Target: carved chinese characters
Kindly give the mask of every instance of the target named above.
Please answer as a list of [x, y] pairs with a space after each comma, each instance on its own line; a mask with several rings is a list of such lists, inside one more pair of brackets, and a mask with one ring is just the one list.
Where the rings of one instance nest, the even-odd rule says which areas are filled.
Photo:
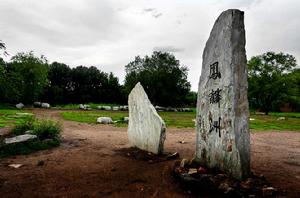
[[203, 54], [202, 72], [199, 83], [197, 107], [197, 127], [196, 132], [197, 136], [196, 149], [196, 160], [202, 164], [212, 168], [218, 168], [228, 173], [238, 179], [248, 176], [250, 171], [250, 141], [248, 124], [249, 112], [248, 108], [247, 91], [248, 86], [247, 79], [245, 44], [244, 15], [240, 10], [227, 10], [221, 14], [215, 23], [205, 47]]

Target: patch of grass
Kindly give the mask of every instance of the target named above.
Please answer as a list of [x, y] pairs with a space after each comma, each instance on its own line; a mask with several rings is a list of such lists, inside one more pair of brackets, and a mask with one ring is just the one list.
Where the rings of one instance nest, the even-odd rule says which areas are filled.
[[295, 118], [300, 118], [300, 113], [294, 112], [289, 113], [277, 112], [273, 112], [269, 113], [271, 116], [280, 117]]
[[[250, 128], [258, 131], [273, 130], [277, 130], [282, 131], [286, 130], [293, 131], [300, 131], [300, 119], [298, 116], [300, 113], [272, 113], [267, 116], [263, 115], [259, 115], [251, 114], [250, 117], [256, 119], [250, 121]], [[128, 112], [118, 111], [67, 111], [62, 113], [63, 119], [74, 121], [88, 123], [93, 123], [95, 124], [98, 117], [112, 117], [113, 120], [120, 120], [124, 117], [128, 117]], [[158, 112], [165, 122], [168, 127], [174, 127], [181, 128], [188, 127], [195, 128], [194, 124], [193, 119], [195, 119], [196, 113], [194, 112]], [[124, 123], [115, 123], [114, 126], [121, 127], [125, 127], [128, 125]], [[285, 117], [285, 120], [278, 120], [279, 117]]]
[[0, 127], [2, 127], [16, 125], [22, 124], [31, 119], [35, 116], [34, 115], [30, 113], [26, 112], [22, 110], [8, 109], [0, 109]]
[[[120, 111], [65, 111], [67, 112], [62, 112], [62, 116], [64, 119], [74, 121], [88, 123], [96, 123], [97, 118], [100, 117], [111, 117], [114, 121], [118, 120], [122, 120], [124, 117], [128, 117], [128, 112]], [[181, 127], [194, 127], [194, 124], [193, 119], [195, 119], [195, 112], [159, 112], [159, 113], [165, 122], [167, 126], [183, 128]], [[116, 123], [113, 125], [120, 127], [125, 127], [128, 125], [127, 124], [120, 122], [121, 123]]]
[[188, 128], [187, 127], [193, 128], [194, 126], [195, 128], [195, 123], [193, 120], [196, 116], [196, 112], [158, 112], [159, 114], [165, 122], [167, 127]]
[[41, 141], [37, 139], [38, 140], [28, 140], [30, 141], [14, 144], [10, 144], [6, 145], [2, 143], [1, 145], [0, 143], [0, 158], [2, 157], [6, 157], [10, 156], [19, 155], [29, 154], [36, 151], [40, 150], [44, 150], [52, 148], [60, 145], [60, 140], [58, 139], [52, 139], [45, 141]]
[[[251, 115], [250, 117], [255, 119], [250, 121], [250, 129], [258, 130], [262, 131], [265, 130], [277, 130], [282, 131], [286, 130], [295, 131], [300, 131], [300, 118], [296, 117], [292, 117], [296, 115], [294, 114], [289, 115], [289, 113], [272, 113], [269, 115]], [[278, 120], [279, 117], [285, 117], [285, 119], [283, 120]], [[281, 116], [284, 115], [286, 116]]]
[[[85, 103], [83, 104], [88, 105], [91, 107], [89, 108], [96, 109], [97, 109], [97, 106], [121, 106], [118, 104], [112, 104], [96, 103]], [[68, 104], [64, 105], [56, 105], [54, 106], [62, 109], [79, 109], [79, 105], [81, 104]]]
[[74, 121], [88, 123], [96, 123], [98, 117], [111, 117], [114, 121], [117, 120], [122, 120], [123, 118], [128, 116], [128, 112], [120, 111], [65, 111], [67, 112], [62, 112], [62, 114], [61, 114], [64, 119]]

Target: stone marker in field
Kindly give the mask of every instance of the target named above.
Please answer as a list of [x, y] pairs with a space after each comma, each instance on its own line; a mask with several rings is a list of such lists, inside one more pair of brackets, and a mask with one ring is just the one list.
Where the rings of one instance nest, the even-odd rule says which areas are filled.
[[203, 58], [202, 69], [198, 91], [197, 111], [196, 144], [196, 160], [202, 164], [212, 168], [218, 168], [226, 172], [237, 179], [241, 179], [249, 175], [250, 171], [250, 145], [249, 128], [248, 124], [249, 116], [247, 93], [248, 84], [247, 79], [245, 45], [244, 12], [237, 10], [227, 10], [221, 14], [215, 23], [211, 32], [203, 53]]
[[139, 148], [153, 153], [158, 154], [163, 152], [163, 147], [165, 139], [165, 128], [166, 130], [165, 124], [161, 117], [159, 116], [154, 107], [151, 103], [141, 84], [137, 83], [135, 87], [134, 87], [129, 95], [128, 103], [129, 105], [129, 115], [128, 136], [130, 144], [131, 144]]
[[18, 103], [16, 106], [16, 108], [21, 109], [25, 106], [24, 105], [23, 103]]
[[22, 135], [21, 135], [10, 138], [5, 138], [4, 143], [7, 144], [11, 144], [16, 143], [25, 142], [29, 140], [36, 139], [37, 137], [36, 135], [26, 134]]
[[98, 119], [97, 117], [97, 122], [101, 124], [112, 124], [113, 122], [112, 118], [110, 117], [99, 117]]

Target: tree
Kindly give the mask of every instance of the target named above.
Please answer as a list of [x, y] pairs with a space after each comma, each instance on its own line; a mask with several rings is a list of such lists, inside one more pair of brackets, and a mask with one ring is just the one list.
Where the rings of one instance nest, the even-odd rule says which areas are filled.
[[49, 84], [45, 93], [44, 98], [50, 102], [50, 103], [57, 104], [62, 104], [66, 103], [71, 102], [70, 98], [71, 94], [71, 87], [72, 77], [71, 72], [72, 72], [71, 68], [67, 65], [62, 63], [54, 62], [51, 65], [50, 63], [48, 75]]
[[[3, 56], [4, 54], [5, 56], [8, 55], [7, 50], [6, 52], [6, 47], [5, 43], [0, 40], [0, 50], [4, 51], [3, 52]], [[0, 58], [1, 58], [1, 57], [0, 56]]]
[[11, 62], [7, 64], [7, 68], [8, 78], [11, 86], [19, 96], [18, 99], [23, 102], [27, 104], [31, 104], [36, 100], [40, 99], [41, 94], [43, 93], [44, 89], [48, 82], [47, 76], [48, 70], [48, 65], [45, 56], [37, 57], [32, 52], [27, 53], [19, 53], [12, 57]]
[[293, 71], [297, 64], [295, 57], [289, 54], [278, 53], [272, 52], [268, 52], [261, 55], [255, 56], [251, 58], [248, 62], [248, 70], [249, 88], [248, 93], [249, 97], [250, 107], [259, 109], [263, 111], [267, 114], [272, 110], [278, 110], [279, 106], [285, 102], [289, 100], [290, 95], [293, 94], [291, 87], [293, 87], [287, 79], [287, 75]]
[[166, 106], [179, 106], [184, 105], [186, 96], [190, 90], [190, 84], [187, 80], [187, 67], [181, 66], [179, 60], [176, 59], [174, 55], [166, 52], [161, 52], [155, 51], [150, 57], [146, 55], [143, 59], [139, 56], [135, 57], [135, 60], [131, 62], [125, 66], [126, 73], [125, 82], [124, 86], [127, 93], [128, 94], [138, 81], [143, 85], [143, 86], [153, 104], [157, 105]]

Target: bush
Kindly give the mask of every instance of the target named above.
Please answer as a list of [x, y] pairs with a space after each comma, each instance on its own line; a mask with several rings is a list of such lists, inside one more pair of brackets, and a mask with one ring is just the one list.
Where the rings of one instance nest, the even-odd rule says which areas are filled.
[[38, 139], [42, 140], [49, 139], [57, 139], [59, 135], [62, 130], [62, 125], [59, 123], [55, 121], [49, 120], [43, 120], [32, 119], [25, 121], [23, 124], [17, 125], [11, 130], [11, 133], [14, 135], [20, 135], [25, 134], [25, 132], [29, 130], [31, 131], [30, 134], [33, 134], [38, 136]]
[[47, 141], [42, 141], [35, 139], [37, 140], [30, 140], [26, 142], [23, 142], [15, 144], [7, 144], [9, 145], [1, 144], [0, 142], [0, 158], [3, 157], [5, 157], [17, 155], [22, 155], [29, 154], [35, 151], [48, 149], [53, 148], [60, 145], [60, 141], [58, 139], [54, 139]]
[[21, 135], [25, 133], [25, 132], [29, 130], [33, 130], [33, 125], [34, 119], [29, 119], [27, 120], [23, 123], [15, 126], [11, 131], [12, 134], [17, 135]]
[[33, 124], [33, 131], [31, 134], [37, 135], [40, 140], [51, 139], [57, 139], [59, 135], [62, 130], [62, 125], [58, 122], [50, 120], [36, 120]]

